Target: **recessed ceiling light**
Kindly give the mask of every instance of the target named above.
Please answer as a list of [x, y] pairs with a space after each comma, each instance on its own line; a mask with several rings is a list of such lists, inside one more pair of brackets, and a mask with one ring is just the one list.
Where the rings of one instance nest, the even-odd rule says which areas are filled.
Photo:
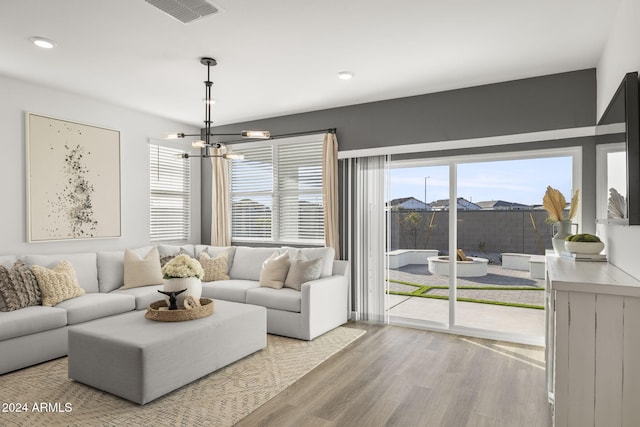
[[349, 80], [353, 78], [354, 77], [354, 73], [349, 71], [340, 71], [342, 72], [338, 72], [338, 78], [342, 80]]
[[55, 47], [56, 43], [52, 40], [41, 37], [31, 37], [30, 40], [37, 46], [44, 49], [51, 49]]

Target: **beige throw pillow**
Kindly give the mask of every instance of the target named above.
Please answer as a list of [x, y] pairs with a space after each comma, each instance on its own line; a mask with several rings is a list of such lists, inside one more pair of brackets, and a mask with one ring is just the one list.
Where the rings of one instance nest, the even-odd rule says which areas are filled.
[[300, 290], [303, 283], [320, 278], [322, 272], [324, 259], [322, 257], [311, 260], [307, 260], [305, 256], [299, 251], [296, 256], [291, 260], [291, 264], [284, 284], [284, 287]]
[[71, 264], [65, 260], [51, 269], [40, 266], [34, 265], [31, 269], [36, 277], [41, 291], [43, 306], [53, 306], [63, 301], [76, 297], [81, 296], [85, 294], [85, 290], [79, 286], [76, 273]]
[[203, 251], [199, 254], [198, 259], [204, 271], [204, 276], [202, 280], [205, 282], [220, 280], [229, 280], [229, 277], [227, 273], [227, 255], [224, 254], [212, 259], [206, 251]]
[[278, 252], [274, 252], [268, 259], [263, 262], [259, 280], [260, 286], [269, 287], [276, 289], [280, 289], [284, 286], [284, 282], [287, 276], [289, 270], [290, 262], [288, 252], [278, 256]]
[[144, 286], [155, 285], [159, 285], [164, 283], [161, 268], [158, 250], [154, 246], [143, 259], [136, 253], [128, 249], [125, 250], [124, 263], [124, 286], [120, 289], [126, 289]]

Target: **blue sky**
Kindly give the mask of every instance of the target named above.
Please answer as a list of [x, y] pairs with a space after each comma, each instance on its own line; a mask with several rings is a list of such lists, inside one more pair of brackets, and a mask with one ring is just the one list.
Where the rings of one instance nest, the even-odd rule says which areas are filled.
[[[458, 164], [458, 196], [476, 202], [494, 200], [502, 200], [530, 205], [541, 204], [547, 186], [549, 185], [561, 191], [569, 202], [572, 192], [572, 157], [556, 157], [556, 158], [513, 160], [490, 162]], [[395, 168], [390, 169], [390, 198], [413, 197], [422, 201], [425, 197], [425, 176], [428, 202], [440, 199], [447, 199], [449, 195], [449, 174], [447, 166], [429, 166], [429, 167]]]

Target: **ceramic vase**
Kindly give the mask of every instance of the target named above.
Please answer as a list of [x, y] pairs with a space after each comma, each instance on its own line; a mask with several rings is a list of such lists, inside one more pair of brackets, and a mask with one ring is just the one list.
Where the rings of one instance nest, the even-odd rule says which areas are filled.
[[565, 238], [572, 234], [572, 227], [574, 224], [569, 220], [563, 220], [554, 224], [556, 231], [552, 238], [552, 244], [554, 251], [556, 255], [560, 255], [565, 250]]
[[[178, 278], [164, 279], [164, 286], [163, 290], [166, 292], [172, 292], [179, 291], [183, 289], [187, 289], [186, 291], [178, 295], [177, 296], [177, 305], [178, 309], [184, 309], [184, 301], [186, 297], [191, 296], [197, 299], [200, 299], [202, 292], [202, 285], [201, 280], [196, 277], [188, 277], [186, 278]], [[169, 304], [169, 297], [165, 295], [165, 300], [168, 306]]]

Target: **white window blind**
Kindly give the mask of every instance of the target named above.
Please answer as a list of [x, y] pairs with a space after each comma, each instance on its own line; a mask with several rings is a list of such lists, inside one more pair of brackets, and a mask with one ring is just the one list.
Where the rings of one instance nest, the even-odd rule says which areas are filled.
[[245, 161], [230, 162], [232, 240], [248, 240], [290, 243], [324, 244], [324, 216], [322, 196], [322, 135], [311, 138], [294, 138], [270, 142], [262, 142], [258, 145], [240, 146], [234, 147], [235, 151], [242, 152], [245, 156]]
[[241, 152], [246, 158], [242, 161], [229, 162], [230, 168], [232, 239], [272, 240], [273, 196], [274, 180], [273, 151], [271, 145], [249, 149], [245, 149]]
[[163, 146], [150, 144], [150, 242], [181, 242], [188, 241], [190, 232], [190, 162], [177, 156], [184, 151], [178, 148], [171, 148]]

